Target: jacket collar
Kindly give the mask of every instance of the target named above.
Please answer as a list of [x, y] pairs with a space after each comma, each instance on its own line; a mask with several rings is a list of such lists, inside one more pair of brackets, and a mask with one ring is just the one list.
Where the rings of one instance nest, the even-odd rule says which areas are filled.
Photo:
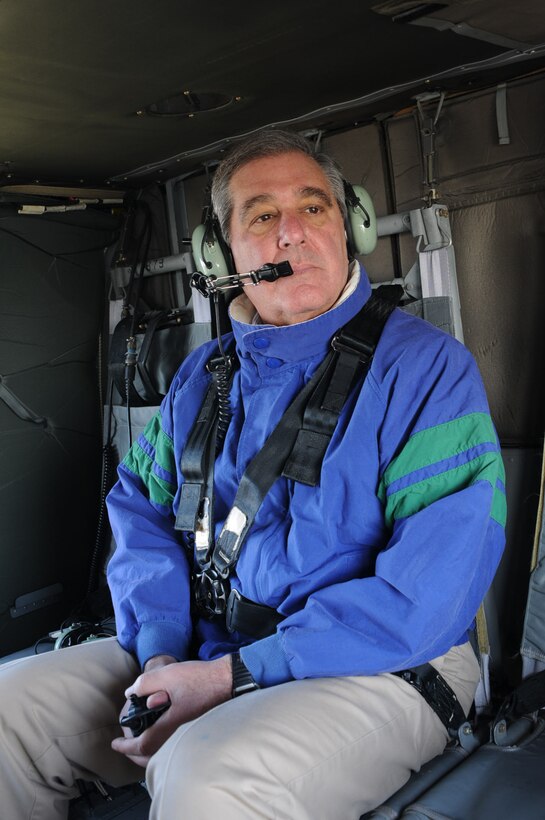
[[[323, 357], [327, 351], [330, 340], [336, 331], [350, 320], [363, 306], [371, 295], [371, 287], [364, 269], [356, 262], [346, 290], [335, 305], [324, 313], [310, 320], [287, 326], [276, 326], [264, 324], [252, 324], [252, 309], [244, 310], [247, 297], [239, 297], [230, 308], [231, 321], [240, 359], [251, 357], [260, 367], [265, 366], [268, 370], [282, 368], [300, 361], [319, 356]], [[240, 321], [243, 315], [246, 321]]]

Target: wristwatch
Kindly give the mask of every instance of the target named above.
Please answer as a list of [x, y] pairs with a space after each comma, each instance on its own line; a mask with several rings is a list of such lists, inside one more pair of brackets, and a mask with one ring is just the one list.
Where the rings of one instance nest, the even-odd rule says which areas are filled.
[[234, 698], [260, 688], [243, 662], [238, 651], [231, 654], [232, 668], [232, 697]]

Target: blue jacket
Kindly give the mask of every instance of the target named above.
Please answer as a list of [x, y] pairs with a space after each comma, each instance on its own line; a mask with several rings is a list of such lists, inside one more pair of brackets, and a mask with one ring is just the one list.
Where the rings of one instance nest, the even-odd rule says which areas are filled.
[[[253, 642], [205, 619], [191, 626], [188, 551], [173, 528], [181, 486], [180, 457], [210, 379], [204, 367], [215, 347], [213, 342], [198, 349], [182, 364], [159, 411], [120, 466], [118, 482], [109, 495], [108, 505], [117, 548], [108, 568], [120, 643], [143, 663], [151, 656], [164, 653], [186, 660], [192, 643], [201, 659], [213, 658], [242, 646], [242, 658], [258, 682], [265, 686], [295, 678], [382, 673], [426, 662], [465, 640], [480, 603], [492, 579], [504, 546], [505, 494], [503, 467], [481, 380], [472, 356], [460, 343], [426, 323], [396, 310], [387, 323], [363, 388], [350, 395], [323, 461], [320, 485], [313, 488], [280, 477], [264, 500], [242, 551], [232, 583], [249, 599], [277, 608], [286, 617], [272, 637]], [[360, 309], [370, 296], [370, 285], [363, 272], [354, 293], [327, 313], [303, 323], [284, 327], [232, 323], [241, 365], [230, 392], [233, 416], [215, 471], [216, 533], [227, 515], [246, 465], [261, 447], [291, 401], [324, 358], [331, 335]]]

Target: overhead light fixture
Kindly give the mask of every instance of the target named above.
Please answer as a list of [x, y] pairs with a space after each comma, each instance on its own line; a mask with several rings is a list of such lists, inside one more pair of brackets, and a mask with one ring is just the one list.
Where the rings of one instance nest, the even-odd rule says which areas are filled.
[[167, 97], [140, 110], [136, 113], [160, 117], [192, 117], [205, 112], [216, 111], [227, 107], [241, 100], [241, 96], [233, 96], [216, 92], [195, 92], [187, 90], [182, 93]]

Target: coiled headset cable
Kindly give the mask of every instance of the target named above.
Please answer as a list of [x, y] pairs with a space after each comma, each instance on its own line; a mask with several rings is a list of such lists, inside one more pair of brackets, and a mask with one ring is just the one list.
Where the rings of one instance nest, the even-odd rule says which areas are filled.
[[219, 297], [217, 291], [213, 296], [213, 301], [217, 333], [217, 339], [220, 357], [210, 369], [214, 378], [217, 392], [218, 404], [218, 422], [216, 436], [216, 453], [220, 450], [228, 429], [232, 415], [230, 396], [231, 379], [233, 363], [233, 357], [226, 353], [221, 335], [220, 327]]

